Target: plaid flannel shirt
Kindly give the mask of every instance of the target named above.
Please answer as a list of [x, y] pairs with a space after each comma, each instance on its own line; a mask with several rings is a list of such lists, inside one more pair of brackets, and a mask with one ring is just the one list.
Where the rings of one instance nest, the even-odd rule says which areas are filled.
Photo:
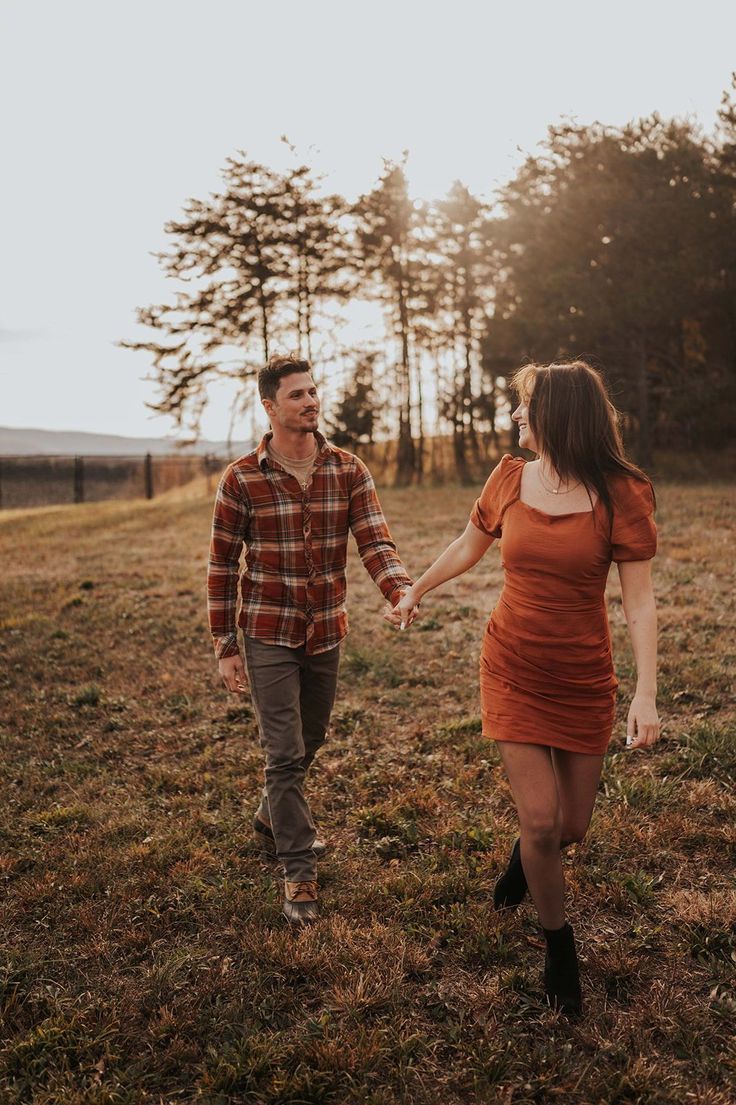
[[318, 451], [311, 480], [306, 488], [267, 454], [266, 445], [272, 434], [267, 432], [257, 449], [230, 464], [221, 478], [215, 501], [207, 580], [209, 622], [217, 659], [238, 653], [236, 613], [240, 553], [245, 546], [246, 558], [240, 579], [242, 600], [237, 623], [245, 633], [266, 643], [294, 647], [306, 645], [307, 653], [314, 654], [335, 647], [348, 633], [345, 574], [348, 536], [352, 530], [366, 570], [392, 605], [412, 582], [402, 566], [378, 501], [373, 480], [365, 464], [355, 456], [328, 443], [320, 433], [315, 433]]

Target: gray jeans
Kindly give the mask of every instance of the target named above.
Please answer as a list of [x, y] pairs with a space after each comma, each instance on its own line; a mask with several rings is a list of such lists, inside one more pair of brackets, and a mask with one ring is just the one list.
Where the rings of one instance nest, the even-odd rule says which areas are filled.
[[257, 816], [271, 824], [278, 854], [289, 882], [316, 880], [316, 858], [312, 848], [317, 835], [304, 792], [306, 774], [318, 749], [324, 741], [335, 697], [340, 655], [340, 645], [316, 655], [307, 655], [304, 645], [296, 648], [267, 644], [248, 636], [244, 638], [246, 662], [252, 698], [259, 727], [261, 745], [265, 754], [265, 786]]

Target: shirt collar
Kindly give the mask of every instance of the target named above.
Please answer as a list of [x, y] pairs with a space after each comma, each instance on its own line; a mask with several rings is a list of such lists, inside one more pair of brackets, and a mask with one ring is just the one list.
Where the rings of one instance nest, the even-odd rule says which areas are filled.
[[[258, 466], [262, 471], [269, 461], [267, 446], [273, 435], [273, 431], [267, 431], [264, 435], [256, 450]], [[317, 456], [315, 460], [315, 464], [319, 463], [321, 464], [332, 451], [332, 448], [327, 440], [319, 431], [315, 430], [313, 434], [316, 440], [318, 449]]]

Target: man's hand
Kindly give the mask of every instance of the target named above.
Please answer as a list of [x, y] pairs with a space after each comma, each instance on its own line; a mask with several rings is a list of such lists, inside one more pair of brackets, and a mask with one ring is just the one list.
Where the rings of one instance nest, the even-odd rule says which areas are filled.
[[419, 608], [419, 602], [414, 598], [412, 588], [402, 591], [400, 601], [392, 608], [388, 604], [384, 611], [384, 619], [397, 628], [402, 629], [407, 627], [416, 619]]
[[227, 690], [236, 694], [246, 694], [249, 689], [248, 679], [241, 655], [240, 653], [218, 660], [218, 669]]

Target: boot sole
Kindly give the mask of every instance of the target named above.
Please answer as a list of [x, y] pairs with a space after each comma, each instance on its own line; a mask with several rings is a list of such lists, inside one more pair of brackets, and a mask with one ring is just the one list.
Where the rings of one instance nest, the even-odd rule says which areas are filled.
[[291, 928], [306, 928], [316, 923], [319, 919], [319, 915], [298, 918], [291, 916], [282, 909], [281, 914]]

